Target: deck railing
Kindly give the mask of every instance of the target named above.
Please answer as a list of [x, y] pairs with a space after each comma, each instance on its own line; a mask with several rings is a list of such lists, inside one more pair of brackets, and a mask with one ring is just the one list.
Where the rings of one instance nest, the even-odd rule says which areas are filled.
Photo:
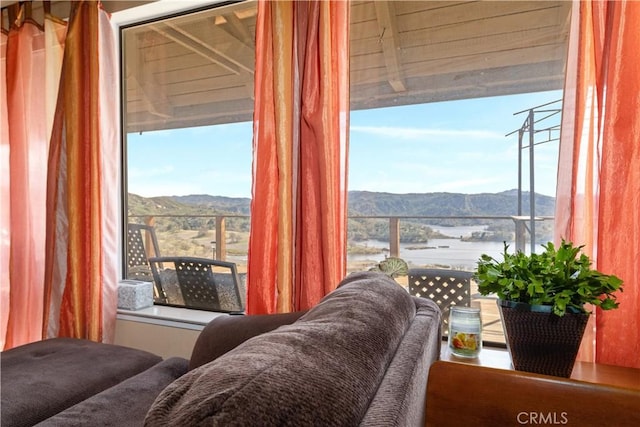
[[[528, 225], [530, 221], [529, 217], [509, 216], [406, 216], [402, 215], [390, 216], [374, 216], [358, 215], [349, 217], [349, 219], [374, 219], [388, 221], [389, 239], [388, 243], [389, 255], [399, 257], [401, 245], [401, 225], [403, 221], [424, 223], [429, 221], [434, 222], [444, 220], [473, 221], [477, 223], [481, 221], [512, 221], [515, 232], [515, 248], [524, 251], [526, 247], [527, 239], [530, 238]], [[227, 249], [228, 238], [234, 231], [227, 233], [226, 220], [233, 218], [250, 219], [248, 215], [219, 214], [215, 215], [186, 215], [163, 214], [159, 215], [130, 215], [128, 219], [131, 222], [139, 222], [156, 227], [156, 218], [181, 218], [185, 219], [202, 218], [215, 219], [215, 235], [211, 254], [215, 259], [227, 261], [228, 254]], [[486, 325], [483, 329], [483, 341], [495, 344], [504, 344], [505, 339], [495, 301], [490, 299], [478, 299], [473, 303], [481, 308], [483, 319]], [[536, 217], [535, 221], [551, 221], [554, 217]], [[406, 279], [398, 277], [397, 282], [406, 287]], [[355, 262], [351, 267], [356, 270], [363, 266]], [[247, 267], [238, 262], [238, 268], [241, 272]], [[204, 235], [209, 236], [210, 228], [206, 228]], [[477, 288], [472, 288], [472, 294], [477, 294]], [[207, 227], [211, 227], [211, 221], [207, 221]], [[169, 255], [185, 255], [180, 253], [174, 253]], [[152, 247], [150, 240], [146, 247]], [[147, 256], [155, 256], [160, 254], [150, 254]], [[206, 241], [212, 240], [207, 237]], [[160, 251], [164, 250], [161, 245]]]
[[[389, 229], [389, 256], [400, 257], [401, 227], [401, 221], [412, 220], [464, 220], [471, 221], [486, 220], [490, 221], [501, 220], [510, 220], [514, 222], [515, 238], [515, 251], [525, 251], [527, 238], [531, 239], [529, 229], [530, 217], [526, 216], [443, 216], [387, 215], [377, 216], [356, 215], [347, 217], [351, 219], [387, 219]], [[129, 220], [140, 221], [147, 225], [155, 226], [156, 218], [215, 218], [215, 238], [212, 242], [213, 258], [220, 260], [227, 261], [227, 240], [226, 219], [231, 218], [242, 218], [249, 219], [250, 215], [220, 214], [186, 215], [164, 214], [156, 214], [152, 215], [129, 215]], [[536, 216], [534, 221], [553, 221], [553, 216]], [[151, 247], [150, 240], [146, 246]]]

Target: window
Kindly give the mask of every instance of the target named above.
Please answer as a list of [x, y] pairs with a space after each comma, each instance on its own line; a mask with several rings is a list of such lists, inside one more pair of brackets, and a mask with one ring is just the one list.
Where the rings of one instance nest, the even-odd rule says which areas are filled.
[[[411, 268], [433, 268], [443, 270], [475, 270], [475, 263], [483, 252], [499, 258], [506, 240], [512, 249], [531, 250], [530, 225], [530, 189], [533, 181], [535, 216], [548, 219], [534, 222], [534, 247], [551, 239], [560, 116], [567, 37], [566, 24], [571, 4], [566, 2], [503, 2], [355, 1], [351, 10], [351, 101], [349, 179], [350, 201], [349, 239], [353, 269], [366, 268], [390, 255], [402, 257]], [[494, 299], [471, 298], [471, 304], [482, 306], [485, 340], [505, 343]], [[530, 108], [535, 118], [532, 128], [527, 120]], [[389, 238], [397, 227], [398, 241]], [[472, 282], [470, 294], [477, 293]], [[528, 150], [533, 135], [533, 150]]]
[[[184, 257], [216, 260], [235, 264], [241, 288], [246, 267], [250, 204], [254, 61], [255, 3], [234, 3], [122, 28], [125, 171], [127, 223], [146, 227], [129, 226], [125, 277], [154, 281], [153, 269], [156, 280], [156, 303], [192, 306], [177, 288], [180, 284], [172, 266], [183, 265]], [[219, 278], [223, 274], [234, 277], [225, 266], [198, 263], [199, 268], [211, 268]], [[180, 262], [149, 263], [148, 258], [161, 257], [180, 257]]]
[[[471, 270], [481, 252], [497, 255], [507, 239], [514, 250], [517, 242], [529, 251], [528, 229], [533, 225], [538, 244], [550, 237], [552, 221], [519, 222], [510, 216], [529, 217], [531, 176], [534, 182], [536, 217], [552, 216], [560, 109], [562, 95], [570, 2], [503, 2], [353, 1], [351, 15], [351, 90], [349, 270], [366, 269], [395, 251], [411, 265]], [[256, 3], [240, 2], [126, 27], [122, 29], [127, 222], [153, 225], [160, 253], [151, 255], [211, 258], [236, 263], [241, 277], [245, 269], [249, 224]], [[528, 110], [537, 107], [534, 133], [525, 126]], [[390, 242], [392, 218], [398, 216], [399, 242]], [[533, 175], [530, 171], [529, 133], [534, 136]], [[496, 305], [491, 301], [477, 301], [487, 312]], [[522, 148], [518, 147], [520, 129], [524, 129]], [[506, 219], [461, 218], [493, 216]], [[496, 331], [496, 341], [501, 341], [501, 331]]]

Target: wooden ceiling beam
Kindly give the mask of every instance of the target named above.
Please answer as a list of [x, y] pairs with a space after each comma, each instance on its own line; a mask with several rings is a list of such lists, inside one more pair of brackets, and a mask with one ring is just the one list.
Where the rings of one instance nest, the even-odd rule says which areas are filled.
[[400, 71], [401, 65], [399, 54], [401, 50], [394, 5], [392, 1], [376, 1], [374, 2], [380, 38], [382, 45], [384, 60], [388, 75], [388, 82], [396, 92], [405, 92], [406, 88]]
[[384, 91], [378, 83], [353, 84], [351, 88], [351, 107], [355, 109], [372, 108], [379, 106], [388, 106], [401, 105], [405, 103], [436, 102], [478, 97], [494, 96], [531, 91], [561, 90], [564, 82], [563, 63], [559, 61], [548, 61], [535, 64], [526, 64], [500, 67], [484, 70], [472, 70], [461, 72], [436, 74], [428, 76], [414, 77], [407, 79], [407, 84], [410, 90], [403, 94], [397, 94], [387, 86]]
[[216, 102], [198, 105], [191, 105], [179, 108], [178, 116], [181, 118], [174, 118], [167, 120], [162, 120], [143, 112], [129, 114], [127, 122], [127, 133], [134, 132], [151, 131], [159, 129], [169, 129], [196, 126], [210, 125], [251, 121], [253, 117], [253, 103], [247, 99], [238, 101]]
[[[246, 46], [239, 40], [216, 25], [207, 26], [205, 30], [206, 34], [198, 35], [179, 26], [168, 22], [161, 22], [150, 26], [153, 30], [170, 40], [174, 42], [235, 74], [239, 75], [245, 72], [253, 75], [254, 71], [254, 65], [253, 61], [254, 55], [252, 49]], [[228, 49], [224, 50], [217, 46], [233, 46], [233, 49]]]
[[240, 74], [240, 67], [220, 55], [203, 42], [198, 39], [194, 40], [194, 38], [185, 34], [185, 31], [172, 28], [166, 23], [159, 23], [151, 26], [154, 31], [166, 38], [197, 54], [211, 62], [216, 64], [229, 71], [235, 74]]
[[[254, 48], [254, 39], [249, 30], [242, 20], [237, 16], [235, 12], [232, 11], [222, 15], [226, 22], [225, 29], [230, 35], [234, 37], [253, 53], [253, 57], [255, 57]], [[254, 99], [254, 83], [253, 74], [245, 70], [241, 76], [245, 84], [245, 91], [249, 98]]]
[[234, 12], [230, 12], [222, 15], [226, 22], [228, 27], [227, 31], [246, 46], [253, 49], [254, 42], [253, 38], [250, 32], [244, 23], [237, 16]]

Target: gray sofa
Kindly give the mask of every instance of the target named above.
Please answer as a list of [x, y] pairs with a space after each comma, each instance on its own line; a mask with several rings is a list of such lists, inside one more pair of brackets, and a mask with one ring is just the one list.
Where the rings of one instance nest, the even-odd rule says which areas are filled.
[[[393, 281], [381, 273], [352, 273], [316, 306], [306, 312], [258, 316], [228, 316], [215, 318], [200, 334], [190, 359], [172, 358], [161, 361], [148, 354], [147, 369], [140, 364], [128, 378], [112, 377], [114, 384], [67, 400], [65, 404], [47, 402], [47, 396], [33, 402], [26, 389], [37, 386], [37, 377], [27, 378], [20, 396], [14, 393], [5, 401], [5, 378], [5, 354], [3, 354], [2, 425], [81, 426], [193, 426], [202, 425], [247, 426], [304, 425], [333, 426], [402, 426], [423, 425], [427, 378], [430, 366], [440, 355], [441, 313], [433, 301], [411, 296]], [[79, 373], [73, 382], [81, 383], [85, 372], [92, 371], [85, 381], [94, 382], [101, 375], [112, 378], [111, 369], [86, 359], [75, 366]], [[29, 407], [42, 415], [40, 420], [26, 422], [20, 413]], [[128, 365], [132, 356], [114, 356], [115, 365]], [[17, 408], [5, 419], [5, 405]], [[142, 357], [137, 350], [123, 349]], [[62, 389], [67, 390], [74, 384], [66, 384]]]

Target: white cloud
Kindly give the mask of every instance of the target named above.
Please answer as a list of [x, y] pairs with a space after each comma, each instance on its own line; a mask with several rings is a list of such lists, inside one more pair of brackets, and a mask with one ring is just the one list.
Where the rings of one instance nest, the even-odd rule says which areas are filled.
[[351, 132], [359, 132], [373, 135], [397, 138], [409, 140], [423, 139], [429, 137], [449, 137], [475, 139], [487, 139], [502, 138], [505, 136], [497, 132], [477, 129], [473, 130], [449, 129], [435, 129], [419, 128], [399, 127], [377, 126], [350, 126]]

